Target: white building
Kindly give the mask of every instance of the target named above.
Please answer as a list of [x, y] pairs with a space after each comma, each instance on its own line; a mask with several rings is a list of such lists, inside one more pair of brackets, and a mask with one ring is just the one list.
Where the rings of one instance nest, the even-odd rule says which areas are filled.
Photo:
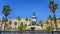
[[[18, 28], [18, 27], [22, 21], [23, 24], [27, 24], [27, 27], [32, 25], [35, 24], [36, 26], [36, 19], [35, 12], [33, 12], [33, 14], [31, 18], [27, 18], [28, 20], [26, 22], [26, 18], [21, 18], [21, 21], [20, 19], [19, 24], [17, 18], [12, 19], [8, 19], [8, 22], [6, 22], [8, 25], [7, 29], [8, 27], [9, 29], [11, 25], [13, 31], [14, 30], [19, 29]], [[2, 30], [4, 30], [4, 22], [2, 25]], [[10, 25], [9, 26], [9, 21], [12, 21], [12, 24]], [[15, 27], [14, 23], [16, 20], [17, 24]], [[16, 26], [16, 29], [15, 28]]]

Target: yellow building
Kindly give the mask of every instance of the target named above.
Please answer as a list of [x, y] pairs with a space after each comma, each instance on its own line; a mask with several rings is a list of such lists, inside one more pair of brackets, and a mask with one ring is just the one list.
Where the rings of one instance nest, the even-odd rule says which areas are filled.
[[[42, 21], [43, 25], [43, 30], [48, 30], [46, 29], [48, 26], [53, 27], [53, 31], [56, 31], [55, 24], [54, 20], [44, 20], [46, 21]], [[60, 19], [58, 19], [56, 20], [58, 31], [60, 31]]]

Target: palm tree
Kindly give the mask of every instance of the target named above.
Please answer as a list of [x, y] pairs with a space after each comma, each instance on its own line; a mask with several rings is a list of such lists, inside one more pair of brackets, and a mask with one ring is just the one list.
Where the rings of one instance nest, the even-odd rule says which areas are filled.
[[16, 29], [17, 22], [16, 21], [14, 22], [15, 28]]
[[51, 20], [55, 21], [53, 20], [55, 20], [53, 16], [52, 15]]
[[56, 31], [57, 31], [57, 26], [56, 19], [55, 12], [57, 8], [57, 6], [56, 2], [53, 1], [55, 0], [51, 0], [48, 5], [49, 5], [50, 10], [50, 12], [51, 10], [54, 15], [54, 19]]
[[49, 25], [49, 21], [46, 21], [47, 27]]
[[41, 26], [41, 27], [43, 31], [43, 26], [42, 21], [41, 19], [40, 22], [39, 22]]
[[2, 24], [5, 22], [4, 17], [2, 19]]
[[31, 21], [31, 19], [28, 20]]
[[6, 23], [5, 27], [8, 27], [8, 24]]
[[[7, 17], [10, 13], [11, 9], [9, 5], [5, 5], [3, 8], [2, 13], [4, 14], [5, 18], [5, 24], [7, 20]], [[4, 29], [5, 31], [5, 27], [4, 25]]]
[[48, 19], [50, 20], [49, 24], [51, 25], [52, 24], [51, 21], [51, 15], [48, 15]]
[[19, 24], [20, 19], [21, 20], [20, 16], [17, 18]]
[[2, 28], [5, 21], [3, 16], [1, 23], [2, 21], [1, 25], [1, 29]]
[[3, 11], [2, 12], [6, 18], [7, 21], [7, 17], [10, 13], [11, 11], [11, 9], [9, 5], [5, 5], [3, 8]]
[[25, 18], [27, 24], [28, 21], [28, 18]]
[[[53, 29], [52, 24], [52, 18], [54, 20], [51, 16], [50, 14], [48, 20], [49, 18], [51, 26]], [[53, 30], [52, 29], [52, 31], [53, 31]]]
[[26, 21], [28, 21], [28, 18], [25, 18]]

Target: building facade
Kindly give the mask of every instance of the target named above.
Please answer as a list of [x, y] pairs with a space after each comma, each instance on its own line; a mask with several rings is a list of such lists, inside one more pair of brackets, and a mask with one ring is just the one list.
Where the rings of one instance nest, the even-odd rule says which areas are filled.
[[[18, 30], [18, 26], [20, 26], [20, 23], [27, 24], [26, 30], [29, 26], [36, 25], [36, 18], [35, 13], [34, 11], [31, 18], [20, 18], [19, 22], [17, 18], [11, 19], [7, 19], [9, 20], [5, 23], [7, 24], [3, 23], [0, 24], [2, 24], [1, 27], [2, 32], [4, 30], [4, 26], [7, 25], [7, 28], [6, 26], [5, 30], [8, 31], [13, 30], [11, 31], [16, 30]], [[14, 24], [16, 21], [16, 25]], [[11, 22], [13, 23], [8, 23]], [[9, 29], [10, 27], [10, 30]]]

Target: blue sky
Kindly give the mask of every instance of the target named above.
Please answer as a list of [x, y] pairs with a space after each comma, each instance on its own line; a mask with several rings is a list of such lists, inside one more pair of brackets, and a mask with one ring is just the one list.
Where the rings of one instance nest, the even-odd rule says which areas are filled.
[[[48, 4], [50, 1], [51, 0], [0, 0], [0, 19], [4, 16], [1, 11], [2, 11], [3, 6], [6, 4], [8, 4], [11, 8], [12, 11], [11, 12], [9, 16], [7, 17], [9, 18], [13, 19], [11, 18], [17, 18], [19, 16], [22, 18], [27, 18], [25, 17], [31, 18], [32, 16], [32, 14], [33, 10], [36, 14], [36, 17], [37, 21], [42, 20], [47, 20], [48, 18], [48, 16], [49, 14], [53, 16], [53, 14], [49, 11]], [[56, 11], [56, 17], [59, 18], [60, 18], [60, 13], [59, 15], [60, 11], [60, 7], [59, 9], [60, 5], [60, 0], [55, 0], [58, 5], [58, 9]]]

